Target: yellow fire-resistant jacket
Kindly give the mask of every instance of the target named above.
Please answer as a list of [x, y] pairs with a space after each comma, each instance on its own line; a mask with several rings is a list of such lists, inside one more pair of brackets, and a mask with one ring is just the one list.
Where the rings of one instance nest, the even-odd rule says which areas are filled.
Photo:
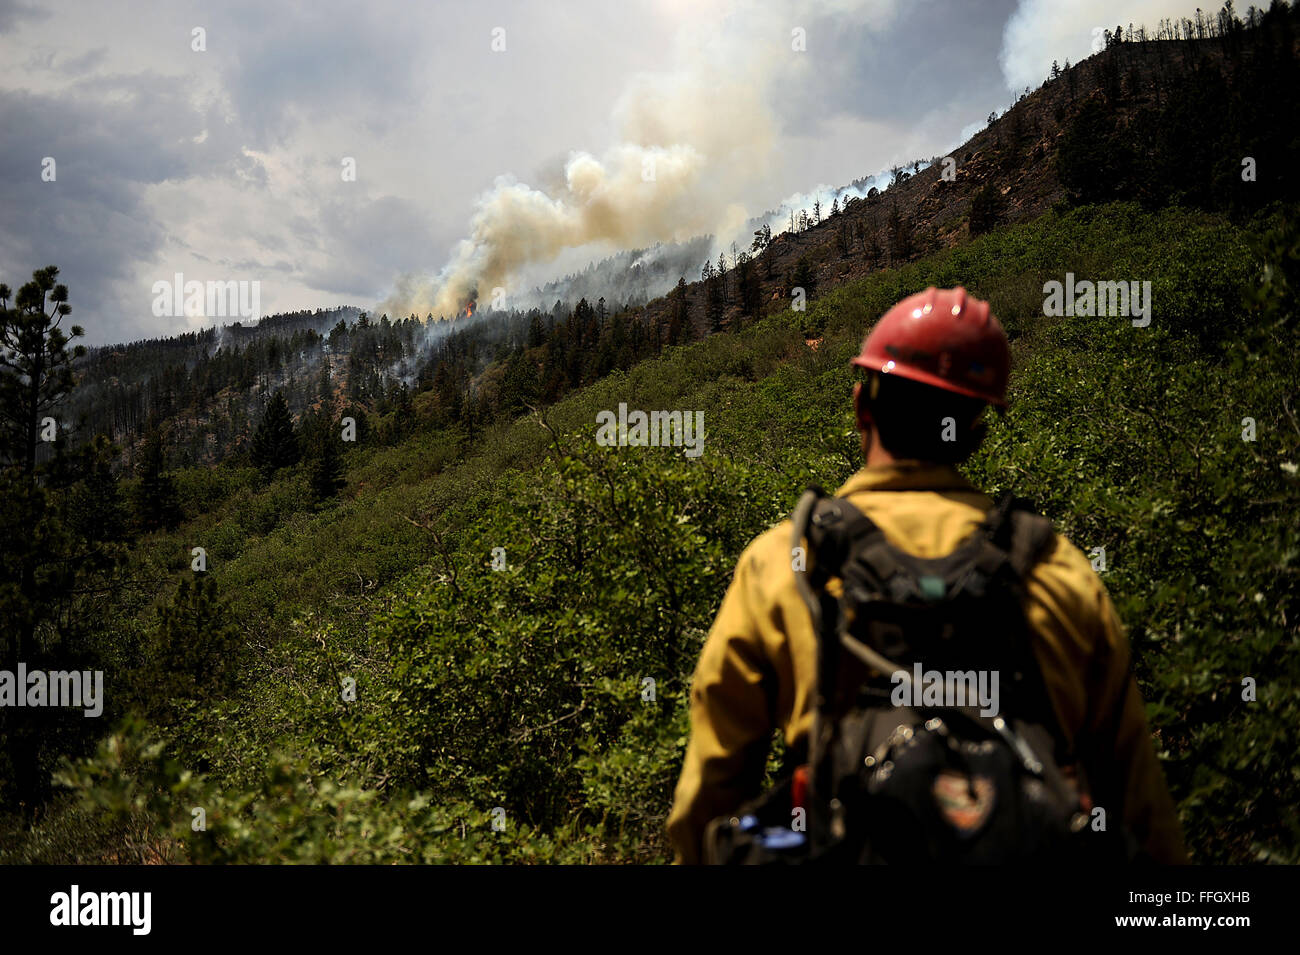
[[[797, 591], [791, 552], [791, 525], [789, 520], [759, 536], [744, 552], [697, 664], [691, 691], [691, 735], [667, 828], [679, 863], [699, 863], [703, 830], [712, 818], [732, 812], [759, 792], [769, 740], [779, 726], [788, 747], [803, 744], [811, 726], [816, 667], [816, 641], [808, 609]], [[1082, 552], [1060, 535], [1027, 579], [1027, 609], [1035, 653], [1062, 728], [1071, 743], [1090, 742], [1103, 763], [1092, 772], [1111, 771], [1111, 788], [1123, 794], [1122, 816], [1142, 848], [1158, 862], [1186, 862], [1179, 823], [1153, 746], [1140, 693], [1131, 675], [1129, 644], [1106, 591]], [[892, 544], [924, 559], [946, 556], [972, 533], [994, 503], [950, 467], [907, 462], [861, 469], [837, 492], [876, 523]]]

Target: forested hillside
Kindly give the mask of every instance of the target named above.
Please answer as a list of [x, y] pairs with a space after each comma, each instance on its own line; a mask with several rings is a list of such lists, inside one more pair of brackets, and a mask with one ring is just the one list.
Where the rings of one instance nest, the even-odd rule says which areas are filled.
[[[445, 324], [338, 309], [74, 355], [75, 338], [48, 351], [69, 370], [44, 405], [76, 428], [28, 459], [19, 429], [6, 425], [0, 556], [7, 661], [105, 671], [105, 713], [0, 710], [0, 862], [176, 862], [667, 861], [663, 826], [686, 741], [689, 675], [741, 549], [786, 514], [809, 481], [835, 488], [862, 463], [849, 405], [851, 357], [868, 327], [897, 299], [931, 285], [962, 285], [991, 303], [1013, 342], [1012, 402], [966, 470], [989, 493], [1015, 488], [1084, 550], [1105, 548], [1104, 580], [1129, 630], [1139, 681], [1193, 856], [1201, 862], [1300, 862], [1295, 753], [1299, 747], [1300, 369], [1298, 194], [1289, 173], [1297, 150], [1297, 12], [1278, 4], [1262, 17], [1221, 19], [1188, 40], [1124, 35], [1099, 54], [1058, 74], [954, 153], [951, 180], [940, 158], [884, 190], [770, 237], [641, 307], [582, 299], [547, 311], [472, 314]], [[619, 406], [704, 412], [705, 452], [597, 445], [596, 416]], [[1070, 273], [1081, 279], [1150, 281], [1151, 321], [1044, 314], [1044, 285]], [[39, 307], [60, 304], [56, 275], [44, 276]], [[34, 310], [21, 291], [5, 308]]]

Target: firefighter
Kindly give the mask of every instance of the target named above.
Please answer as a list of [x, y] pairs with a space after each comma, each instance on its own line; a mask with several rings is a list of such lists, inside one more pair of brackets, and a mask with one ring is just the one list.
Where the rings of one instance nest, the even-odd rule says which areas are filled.
[[[852, 391], [865, 465], [836, 492], [882, 528], [890, 544], [921, 558], [944, 557], [970, 535], [995, 504], [955, 469], [978, 448], [984, 432], [982, 418], [987, 406], [1004, 409], [1010, 357], [1006, 337], [990, 306], [960, 289], [927, 289], [896, 304], [871, 330], [853, 363], [868, 374]], [[677, 863], [699, 863], [704, 830], [711, 819], [730, 814], [759, 793], [772, 734], [779, 728], [790, 753], [806, 753], [816, 687], [817, 641], [809, 611], [798, 591], [791, 556], [791, 524], [787, 521], [759, 536], [744, 551], [696, 666], [691, 691], [691, 735], [667, 828]], [[1186, 862], [1180, 827], [1145, 717], [1143, 701], [1131, 672], [1130, 646], [1107, 593], [1086, 556], [1058, 534], [1025, 580], [1025, 611], [1031, 642], [1060, 729], [1079, 752], [1092, 754], [1089, 768], [1095, 801], [1124, 823], [1144, 858], [1163, 863]]]

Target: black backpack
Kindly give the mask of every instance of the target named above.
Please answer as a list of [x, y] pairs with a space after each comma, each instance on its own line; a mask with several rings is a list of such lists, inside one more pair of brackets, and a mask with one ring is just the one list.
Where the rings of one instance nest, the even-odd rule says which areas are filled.
[[[785, 777], [771, 792], [706, 828], [705, 861], [730, 864], [881, 863], [946, 863], [961, 864], [1123, 861], [1132, 855], [1130, 841], [1117, 820], [1100, 830], [1092, 824], [1090, 799], [1081, 764], [1068, 749], [1033, 653], [1023, 607], [1023, 579], [1056, 539], [1051, 523], [1008, 495], [990, 512], [975, 533], [946, 558], [922, 559], [894, 548], [875, 524], [843, 498], [828, 498], [817, 487], [805, 493], [794, 514], [793, 554], [807, 542], [807, 570], [795, 565], [797, 579], [818, 635], [818, 685], [806, 763]], [[824, 586], [834, 576], [843, 583], [842, 597], [832, 597]]]

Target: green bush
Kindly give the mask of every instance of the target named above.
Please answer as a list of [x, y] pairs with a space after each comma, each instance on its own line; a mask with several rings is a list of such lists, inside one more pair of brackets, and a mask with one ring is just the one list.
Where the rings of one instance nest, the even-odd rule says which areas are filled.
[[[496, 424], [476, 436], [418, 430], [399, 445], [348, 452], [348, 488], [339, 506], [315, 514], [301, 469], [259, 489], [239, 473], [228, 484], [181, 480], [190, 502], [209, 495], [213, 508], [177, 531], [148, 538], [133, 555], [133, 580], [109, 629], [137, 648], [160, 583], [173, 578], [192, 545], [206, 545], [244, 655], [234, 692], [187, 703], [156, 741], [130, 723], [93, 758], [64, 771], [77, 799], [56, 804], [35, 828], [21, 858], [66, 859], [72, 830], [86, 834], [85, 858], [109, 859], [122, 832], [152, 832], [148, 852], [200, 861], [661, 861], [668, 857], [662, 831], [686, 738], [688, 681], [704, 636], [744, 544], [786, 514], [808, 482], [835, 488], [859, 465], [847, 363], [867, 327], [900, 297], [931, 285], [961, 284], [990, 299], [1013, 339], [1012, 403], [966, 471], [991, 493], [1013, 488], [1036, 503], [1084, 550], [1106, 547], [1105, 581], [1130, 632], [1138, 678], [1195, 859], [1212, 862], [1300, 861], [1300, 826], [1294, 802], [1300, 717], [1296, 597], [1300, 382], [1294, 300], [1299, 245], [1291, 208], [1243, 226], [1203, 213], [1115, 204], [1057, 212], [822, 294], [804, 314], [779, 311], [736, 333], [715, 335], [601, 379], [534, 417]], [[632, 408], [704, 411], [705, 455], [689, 460], [677, 449], [600, 448], [594, 441], [595, 415], [626, 401]], [[1075, 277], [1152, 281], [1153, 323], [1137, 329], [1125, 319], [1043, 317], [1043, 282]], [[207, 806], [208, 830], [193, 832], [190, 811]], [[825, 335], [815, 352], [802, 341], [806, 326]], [[1256, 702], [1242, 700], [1244, 679], [1256, 680]], [[1255, 419], [1256, 440], [1242, 440], [1245, 418]], [[496, 808], [505, 810], [506, 831], [490, 827]], [[505, 570], [491, 568], [496, 547], [504, 548]]]

